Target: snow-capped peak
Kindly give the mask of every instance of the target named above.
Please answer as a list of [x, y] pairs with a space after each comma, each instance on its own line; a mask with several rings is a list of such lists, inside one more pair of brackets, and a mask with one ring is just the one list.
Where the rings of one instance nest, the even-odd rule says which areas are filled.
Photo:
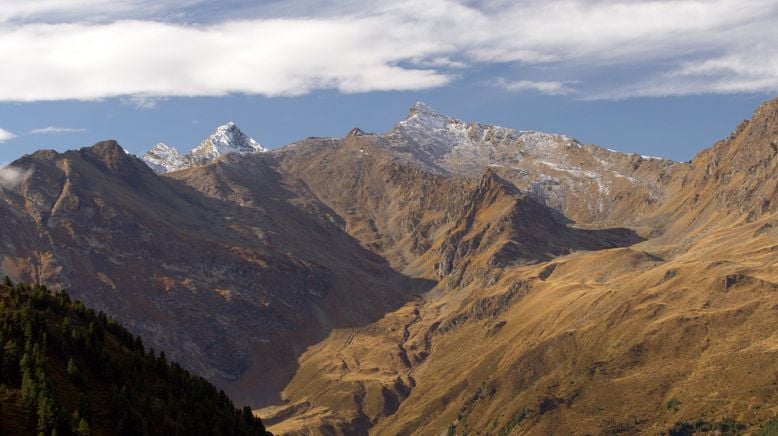
[[222, 155], [235, 152], [244, 154], [249, 153], [263, 152], [268, 151], [253, 139], [246, 135], [232, 122], [229, 122], [216, 128], [214, 132], [204, 141], [190, 152], [193, 157], [199, 160], [212, 160], [217, 158]]
[[212, 134], [199, 145], [186, 154], [181, 154], [178, 150], [163, 143], [158, 143], [142, 156], [142, 160], [153, 170], [158, 173], [162, 173], [184, 169], [206, 164], [226, 154], [233, 153], [248, 154], [268, 151], [253, 139], [246, 135], [231, 121], [216, 128]]
[[176, 155], [180, 155], [180, 152], [175, 148], [170, 146], [163, 142], [159, 142], [150, 150], [149, 151], [163, 152], [172, 153]]
[[439, 113], [423, 102], [416, 102], [410, 109], [408, 117], [396, 125], [395, 129], [386, 134], [396, 140], [392, 142], [425, 161], [443, 163], [451, 160], [492, 163], [496, 156], [511, 156], [520, 160], [525, 152], [539, 157], [554, 154], [558, 148], [578, 144], [573, 138], [561, 135], [530, 131], [523, 131], [492, 125], [464, 121]]
[[410, 115], [408, 116], [413, 116], [417, 114], [420, 114], [424, 116], [442, 117], [444, 116], [437, 112], [424, 102], [418, 101], [413, 104], [410, 110]]
[[425, 103], [421, 102], [416, 102], [410, 109], [408, 117], [399, 123], [399, 127], [407, 129], [417, 130], [420, 129], [426, 130], [433, 129], [444, 129], [449, 122], [455, 123], [462, 121], [438, 113]]

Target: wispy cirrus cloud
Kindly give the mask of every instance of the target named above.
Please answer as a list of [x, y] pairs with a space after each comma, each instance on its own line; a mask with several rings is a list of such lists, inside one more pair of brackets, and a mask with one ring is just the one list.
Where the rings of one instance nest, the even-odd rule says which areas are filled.
[[510, 81], [503, 78], [499, 78], [494, 81], [494, 85], [511, 92], [534, 91], [544, 94], [551, 95], [567, 95], [577, 92], [572, 85], [580, 82], [577, 81], [538, 81], [524, 80]]
[[0, 22], [26, 23], [35, 22], [102, 21], [121, 19], [160, 16], [166, 16], [186, 9], [204, 2], [203, 0], [100, 0], [0, 0]]
[[74, 133], [85, 132], [87, 129], [79, 128], [66, 127], [54, 126], [47, 126], [49, 127], [39, 128], [33, 129], [29, 131], [29, 134], [37, 135], [38, 134], [59, 134]]
[[0, 143], [2, 143], [8, 140], [15, 138], [17, 135], [7, 130], [0, 128]]
[[589, 99], [622, 99], [640, 96], [655, 96], [694, 95], [711, 93], [724, 94], [771, 92], [778, 92], [778, 53], [762, 53], [764, 54], [752, 53], [729, 54], [714, 58], [687, 62], [669, 70], [636, 82], [588, 96]]
[[161, 96], [150, 96], [140, 94], [136, 95], [131, 95], [121, 98], [122, 104], [129, 105], [142, 110], [155, 109], [160, 101], [166, 100], [168, 98]]
[[[180, 96], [218, 96], [235, 93], [269, 96], [296, 96], [322, 89], [334, 89], [344, 93], [428, 89], [467, 79], [468, 71], [510, 64], [518, 78], [502, 78], [502, 87], [516, 91], [531, 90], [548, 94], [575, 94], [576, 98], [625, 98], [639, 96], [747, 92], [778, 92], [778, 32], [773, 31], [778, 17], [778, 3], [772, 0], [562, 0], [484, 1], [447, 0], [411, 1], [368, 0], [363, 2], [294, 1], [289, 5], [261, 8], [236, 8], [232, 15], [215, 1], [203, 0], [184, 2], [137, 0], [122, 2], [95, 0], [11, 2], [0, 0], [0, 56], [4, 61], [4, 80], [0, 82], [0, 101], [89, 100], [117, 97], [154, 104], [156, 98]], [[221, 19], [187, 21], [186, 17], [201, 17], [219, 9]]]

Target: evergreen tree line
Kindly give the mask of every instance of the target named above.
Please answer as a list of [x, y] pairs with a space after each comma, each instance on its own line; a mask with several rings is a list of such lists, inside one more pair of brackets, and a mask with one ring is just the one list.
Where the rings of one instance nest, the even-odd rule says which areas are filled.
[[177, 363], [168, 361], [163, 351], [156, 355], [153, 349], [146, 350], [140, 337], [132, 334], [109, 316], [85, 307], [83, 303], [72, 299], [64, 292], [51, 293], [45, 286], [14, 285], [7, 277], [0, 287], [0, 434], [76, 435], [83, 436], [95, 434], [136, 435], [268, 435], [261, 421], [253, 415], [250, 408], [237, 409], [225, 394], [201, 377], [190, 374]]

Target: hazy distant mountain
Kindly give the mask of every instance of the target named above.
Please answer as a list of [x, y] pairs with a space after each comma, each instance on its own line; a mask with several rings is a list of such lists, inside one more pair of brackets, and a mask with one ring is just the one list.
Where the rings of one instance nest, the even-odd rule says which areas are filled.
[[391, 131], [374, 135], [355, 128], [343, 138], [309, 138], [267, 153], [228, 124], [186, 156], [160, 144], [138, 160], [110, 141], [67, 153], [39, 152], [11, 164], [29, 178], [0, 192], [1, 268], [15, 278], [91, 290], [77, 296], [116, 316], [147, 341], [228, 391], [236, 401], [273, 406], [261, 412], [272, 432], [463, 434], [478, 428], [489, 433], [658, 433], [684, 420], [714, 426], [726, 417], [753, 427], [778, 413], [774, 376], [777, 371], [778, 294], [778, 186], [778, 100], [760, 107], [731, 137], [685, 163], [603, 149], [566, 136], [466, 122], [445, 116], [418, 102]]

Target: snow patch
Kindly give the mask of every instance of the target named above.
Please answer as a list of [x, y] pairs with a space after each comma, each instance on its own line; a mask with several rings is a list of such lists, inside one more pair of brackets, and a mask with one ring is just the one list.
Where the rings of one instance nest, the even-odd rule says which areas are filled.
[[160, 142], [153, 147], [140, 158], [154, 171], [158, 173], [162, 173], [179, 170], [186, 167], [186, 160], [182, 154], [176, 149], [164, 143]]
[[537, 162], [555, 170], [565, 172], [581, 177], [586, 177], [594, 179], [598, 179], [601, 178], [601, 175], [593, 171], [583, 170], [579, 168], [572, 168], [556, 163], [542, 160], [538, 160]]

